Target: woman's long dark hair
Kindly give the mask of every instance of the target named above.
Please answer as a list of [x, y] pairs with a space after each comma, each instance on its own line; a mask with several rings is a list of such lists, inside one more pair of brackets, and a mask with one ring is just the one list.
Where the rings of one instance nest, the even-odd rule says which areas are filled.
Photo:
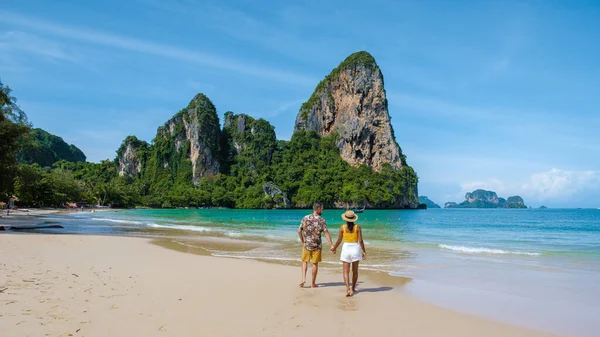
[[346, 224], [349, 231], [352, 232], [353, 230], [353, 228], [355, 224], [356, 223], [352, 222], [347, 221]]

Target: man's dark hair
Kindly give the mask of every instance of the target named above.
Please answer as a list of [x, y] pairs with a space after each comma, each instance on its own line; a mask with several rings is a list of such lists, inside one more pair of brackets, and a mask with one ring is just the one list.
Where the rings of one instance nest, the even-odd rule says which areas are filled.
[[315, 211], [323, 207], [321, 203], [317, 202], [316, 201], [313, 205], [313, 211]]

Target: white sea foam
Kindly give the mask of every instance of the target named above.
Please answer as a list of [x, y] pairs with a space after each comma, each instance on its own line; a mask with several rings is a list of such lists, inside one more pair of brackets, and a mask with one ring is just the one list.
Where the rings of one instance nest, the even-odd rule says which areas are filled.
[[92, 218], [91, 220], [97, 221], [101, 221], [117, 223], [124, 224], [135, 224], [139, 225], [140, 224], [144, 224], [141, 222], [132, 220], [118, 219], [100, 218]]
[[240, 232], [226, 232], [225, 235], [231, 237], [238, 238], [242, 236], [242, 233]]
[[442, 249], [450, 250], [470, 254], [490, 254], [513, 255], [519, 255], [538, 256], [542, 254], [535, 252], [512, 251], [508, 251], [500, 249], [487, 248], [481, 247], [452, 246], [452, 245], [441, 244], [437, 246]]
[[199, 226], [183, 225], [162, 225], [154, 223], [149, 223], [145, 225], [152, 228], [177, 229], [178, 230], [185, 230], [201, 232], [207, 232], [211, 231], [211, 229], [204, 227]]

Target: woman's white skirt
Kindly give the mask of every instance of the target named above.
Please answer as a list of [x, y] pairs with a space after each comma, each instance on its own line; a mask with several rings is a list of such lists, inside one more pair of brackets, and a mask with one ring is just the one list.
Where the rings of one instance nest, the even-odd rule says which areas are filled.
[[344, 262], [350, 263], [362, 260], [363, 257], [360, 245], [359, 243], [349, 242], [347, 242], [343, 243], [340, 259], [340, 260]]

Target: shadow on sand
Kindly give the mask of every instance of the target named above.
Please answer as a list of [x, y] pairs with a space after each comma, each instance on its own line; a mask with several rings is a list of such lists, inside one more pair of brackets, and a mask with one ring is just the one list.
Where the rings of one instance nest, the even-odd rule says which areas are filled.
[[[327, 282], [323, 283], [318, 283], [319, 287], [345, 287], [345, 283], [343, 282]], [[359, 285], [364, 282], [359, 281], [357, 284]]]
[[357, 293], [372, 293], [383, 292], [393, 290], [393, 287], [386, 286], [382, 286], [382, 287], [373, 288], [357, 289]]

